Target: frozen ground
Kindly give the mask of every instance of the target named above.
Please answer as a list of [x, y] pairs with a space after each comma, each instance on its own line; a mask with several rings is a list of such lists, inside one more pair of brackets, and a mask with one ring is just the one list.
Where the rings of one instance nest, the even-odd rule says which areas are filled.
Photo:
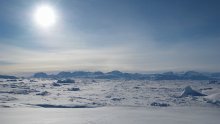
[[163, 108], [157, 109], [138, 107], [101, 107], [97, 108], [91, 108], [83, 109], [85, 108], [69, 109], [59, 109], [55, 108], [51, 109], [39, 108], [2, 108], [0, 112], [0, 120], [1, 124], [147, 124], [145, 123], [154, 124], [219, 124], [220, 120], [219, 116], [220, 114], [219, 109], [204, 107], [181, 107]]
[[53, 83], [57, 80], [43, 79], [24, 79], [12, 80], [0, 79], [0, 124], [30, 124], [58, 124], [62, 123], [87, 124], [141, 124], [149, 123], [156, 124], [217, 124], [220, 122], [220, 87], [219, 83], [211, 83], [208, 81], [180, 81], [176, 80], [168, 81], [128, 80], [121, 80], [75, 79], [75, 83], [66, 84], [60, 83]]
[[[159, 81], [119, 80], [77, 79], [75, 79], [75, 83], [67, 84], [53, 84], [57, 80], [43, 79], [21, 79], [16, 81], [12, 80], [4, 80], [6, 79], [0, 81], [0, 107], [42, 107], [65, 108], [87, 108], [105, 106], [128, 106], [132, 107], [136, 106], [140, 107], [165, 106], [169, 107], [188, 106], [218, 107], [220, 106], [220, 102], [219, 98], [220, 94], [220, 85], [217, 83], [209, 83], [209, 81], [180, 81], [176, 80], [164, 81]], [[191, 86], [192, 89], [203, 94], [208, 96], [188, 96], [180, 97], [186, 86]]]

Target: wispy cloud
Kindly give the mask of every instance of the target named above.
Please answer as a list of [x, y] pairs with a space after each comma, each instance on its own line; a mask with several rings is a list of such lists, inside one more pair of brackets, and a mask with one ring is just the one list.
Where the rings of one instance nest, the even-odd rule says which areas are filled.
[[[35, 25], [32, 18], [33, 10], [38, 4], [38, 1], [30, 2], [23, 1], [12, 3], [3, 2], [0, 6], [0, 33], [0, 72], [17, 72], [69, 70], [100, 70], [107, 71], [117, 69], [127, 71], [148, 71], [171, 70], [201, 70], [216, 71], [220, 70], [219, 61], [220, 61], [219, 46], [219, 34], [220, 32], [218, 24], [220, 19], [217, 12], [220, 8], [212, 2], [201, 2], [201, 8], [197, 8], [197, 3], [189, 1], [179, 1], [175, 3], [160, 1], [139, 1], [135, 2], [129, 1], [125, 2], [121, 1], [99, 1], [95, 2], [89, 1], [59, 1], [59, 4], [53, 4], [53, 1], [50, 1], [51, 5], [55, 5], [59, 18], [55, 26], [47, 30], [43, 30]], [[6, 12], [11, 14], [4, 14]]]

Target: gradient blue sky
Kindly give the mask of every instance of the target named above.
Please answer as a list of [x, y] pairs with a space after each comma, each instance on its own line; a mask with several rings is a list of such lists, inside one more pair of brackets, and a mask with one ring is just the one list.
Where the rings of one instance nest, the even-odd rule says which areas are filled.
[[[220, 4], [220, 0], [49, 0], [0, 0], [0, 73], [49, 71], [70, 70], [85, 70], [92, 71], [99, 70], [103, 71], [118, 70], [134, 72], [163, 71], [182, 71], [187, 70], [210, 71], [220, 71]], [[57, 15], [57, 20], [55, 25], [49, 29], [43, 29], [36, 25], [33, 18], [33, 14], [37, 7], [44, 4], [49, 5], [54, 8]]]

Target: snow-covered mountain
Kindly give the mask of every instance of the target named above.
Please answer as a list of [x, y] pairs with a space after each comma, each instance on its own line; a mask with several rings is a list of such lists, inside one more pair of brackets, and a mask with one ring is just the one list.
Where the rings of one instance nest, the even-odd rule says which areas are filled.
[[5, 79], [16, 79], [18, 78], [14, 76], [4, 75], [0, 75], [0, 78]]
[[61, 72], [55, 75], [49, 75], [45, 73], [42, 72], [36, 73], [32, 76], [35, 78], [87, 78], [106, 79], [125, 79], [148, 80], [216, 80], [220, 79], [220, 74], [218, 73], [212, 73], [206, 74], [208, 73], [202, 73], [194, 71], [189, 71], [182, 73], [167, 72], [159, 74], [149, 74], [131, 73], [126, 73], [116, 70], [114, 71], [113, 71], [105, 73], [99, 71], [95, 72], [78, 71], [72, 72]]

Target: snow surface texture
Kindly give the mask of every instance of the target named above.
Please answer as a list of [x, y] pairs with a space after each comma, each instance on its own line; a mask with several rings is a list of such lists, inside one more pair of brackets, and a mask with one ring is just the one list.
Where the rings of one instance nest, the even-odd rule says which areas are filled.
[[220, 99], [220, 87], [219, 83], [211, 83], [208, 81], [187, 81], [169, 80], [165, 81], [133, 80], [118, 80], [96, 79], [74, 79], [74, 82], [70, 83], [57, 83], [57, 80], [47, 79], [24, 79], [12, 80], [0, 79], [0, 124], [49, 124], [100, 124], [144, 124], [148, 123], [155, 124], [219, 124], [220, 120], [219, 116], [220, 114]]
[[189, 106], [197, 106], [216, 107], [220, 106], [219, 102], [220, 86], [218, 83], [209, 83], [209, 81], [193, 81], [187, 80], [183, 81], [173, 80], [167, 81], [129, 80], [118, 80], [96, 79], [74, 79], [74, 83], [54, 83], [58, 80], [46, 79], [21, 79], [13, 81], [2, 79], [0, 79], [0, 107], [34, 107], [57, 108], [90, 108], [108, 106], [128, 106], [135, 107], [133, 106], [144, 107], [166, 107]]
[[208, 107], [177, 107], [158, 109], [154, 109], [139, 107], [100, 107], [98, 108], [89, 108], [85, 109], [81, 108], [73, 109], [54, 109], [32, 108], [2, 108], [0, 112], [0, 120], [1, 124], [147, 124], [145, 123], [154, 124], [219, 124], [220, 120], [219, 116], [220, 114], [219, 109], [212, 108]]

